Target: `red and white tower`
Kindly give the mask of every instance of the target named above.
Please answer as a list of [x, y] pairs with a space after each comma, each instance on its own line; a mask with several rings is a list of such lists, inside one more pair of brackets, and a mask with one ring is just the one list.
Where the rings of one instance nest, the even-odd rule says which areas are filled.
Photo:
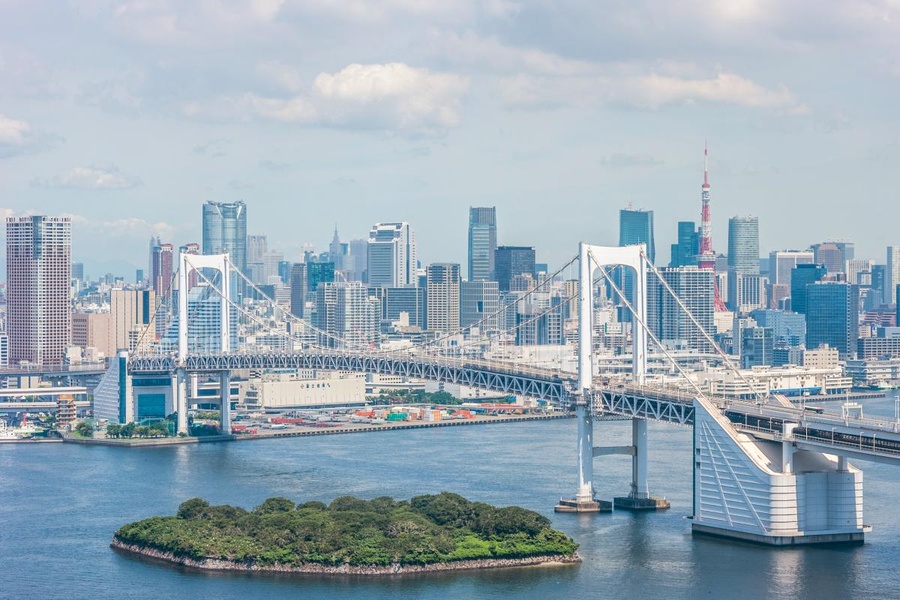
[[[700, 233], [700, 242], [698, 264], [698, 269], [715, 271], [716, 259], [712, 241], [712, 229], [710, 205], [710, 189], [708, 169], [708, 150], [705, 143], [704, 148], [704, 179], [701, 190], [701, 199], [702, 203]], [[714, 278], [715, 310], [721, 312], [727, 310], [721, 297], [718, 286]]]

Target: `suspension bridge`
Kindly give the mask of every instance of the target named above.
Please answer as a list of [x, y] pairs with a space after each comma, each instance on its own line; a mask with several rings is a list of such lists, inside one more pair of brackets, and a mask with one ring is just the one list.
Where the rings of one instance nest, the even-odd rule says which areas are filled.
[[[556, 510], [567, 512], [598, 512], [611, 509], [654, 510], [669, 507], [665, 500], [651, 495], [648, 485], [649, 451], [647, 420], [694, 427], [694, 488], [693, 531], [775, 545], [818, 543], [861, 543], [868, 528], [863, 522], [862, 472], [848, 458], [900, 464], [900, 433], [895, 422], [810, 413], [779, 397], [753, 393], [747, 398], [716, 397], [699, 388], [648, 326], [647, 299], [648, 277], [655, 277], [715, 350], [719, 347], [647, 258], [644, 246], [608, 247], [580, 244], [578, 256], [523, 295], [533, 294], [573, 264], [578, 266], [577, 292], [563, 300], [576, 302], [578, 321], [577, 368], [574, 372], [485, 358], [482, 338], [447, 345], [464, 332], [450, 332], [397, 349], [378, 349], [369, 343], [317, 328], [280, 306], [231, 265], [227, 255], [182, 255], [176, 275], [180, 290], [188, 290], [189, 273], [198, 273], [204, 298], [191, 304], [188, 293], [179, 293], [177, 310], [162, 305], [158, 313], [171, 315], [165, 327], [147, 327], [146, 332], [171, 330], [174, 334], [137, 342], [137, 352], [123, 354], [107, 373], [96, 394], [115, 393], [123, 421], [135, 413], [134, 380], [153, 381], [164, 387], [167, 406], [177, 413], [179, 433], [187, 433], [188, 385], [200, 374], [219, 377], [222, 433], [230, 433], [231, 373], [238, 370], [301, 369], [380, 374], [461, 385], [552, 402], [574, 411], [577, 421], [577, 481], [574, 498], [562, 498]], [[633, 317], [630, 378], [600, 377], [594, 365], [594, 309], [600, 281], [616, 293]], [[632, 482], [627, 494], [607, 503], [594, 497], [594, 458], [618, 454], [632, 457]], [[618, 447], [597, 446], [594, 439], [596, 422], [611, 418], [632, 420], [632, 444]], [[650, 375], [647, 369], [650, 339], [681, 377]], [[610, 274], [610, 267], [624, 267], [632, 272], [632, 292], [626, 295]], [[256, 294], [257, 303], [238, 303], [234, 299], [235, 282]], [[213, 325], [204, 334], [190, 328], [197, 319]], [[516, 325], [521, 328], [546, 314], [551, 307]], [[724, 353], [720, 361], [743, 378]], [[470, 328], [496, 318], [506, 306]], [[284, 340], [273, 349], [272, 339]]]

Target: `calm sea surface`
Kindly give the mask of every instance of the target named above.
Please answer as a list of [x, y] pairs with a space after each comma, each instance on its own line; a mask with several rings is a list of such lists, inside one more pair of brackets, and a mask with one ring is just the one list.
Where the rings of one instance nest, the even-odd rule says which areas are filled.
[[[865, 473], [865, 521], [875, 527], [864, 546], [852, 548], [771, 549], [691, 536], [688, 516], [691, 512], [691, 434], [688, 428], [651, 423], [651, 492], [670, 498], [673, 508], [660, 514], [555, 515], [551, 510], [560, 495], [573, 495], [575, 482], [575, 420], [553, 421], [140, 449], [89, 447], [64, 444], [0, 444], [0, 598], [263, 598], [564, 598], [900, 598], [900, 468], [859, 462]], [[218, 574], [195, 572], [120, 555], [107, 547], [114, 531], [124, 523], [159, 514], [173, 514], [181, 501], [196, 496], [251, 508], [272, 495], [327, 502], [339, 495], [410, 497], [444, 490], [456, 492], [469, 498], [502, 505], [516, 504], [544, 513], [579, 542], [584, 563], [574, 567], [525, 569], [376, 579]], [[594, 462], [600, 497], [608, 499], [629, 489], [630, 463], [626, 457], [603, 457]], [[599, 423], [596, 436], [598, 445], [629, 443], [629, 422]], [[867, 415], [893, 416], [894, 398], [864, 401]]]

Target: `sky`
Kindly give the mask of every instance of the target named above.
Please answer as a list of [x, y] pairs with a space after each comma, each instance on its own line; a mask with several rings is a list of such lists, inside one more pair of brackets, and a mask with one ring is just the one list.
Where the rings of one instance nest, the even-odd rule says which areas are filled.
[[0, 210], [5, 216], [29, 214], [72, 215], [74, 256], [92, 275], [146, 268], [149, 236], [178, 244], [200, 240], [201, 205], [207, 200], [247, 202], [249, 234], [267, 234], [270, 246], [295, 261], [308, 244], [325, 251], [336, 224], [343, 240], [366, 237], [373, 222], [408, 220], [417, 235], [421, 262], [465, 262], [468, 206], [497, 206], [500, 244], [536, 246], [538, 261], [560, 266], [575, 255], [579, 240], [605, 246], [618, 243], [618, 210], [629, 205], [654, 211], [658, 262], [666, 263], [678, 220], [699, 220], [704, 142], [709, 148], [714, 247], [726, 250], [728, 217], [755, 213], [760, 219], [761, 251], [804, 247], [825, 240], [853, 240], [859, 257], [885, 261], [885, 246], [900, 242], [897, 226], [900, 209], [900, 0], [723, 0], [72, 0], [0, 0]]

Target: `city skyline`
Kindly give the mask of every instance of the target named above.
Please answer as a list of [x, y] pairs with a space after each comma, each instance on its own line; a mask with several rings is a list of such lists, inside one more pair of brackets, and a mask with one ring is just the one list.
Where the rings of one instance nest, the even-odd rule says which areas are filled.
[[[751, 211], [759, 216], [761, 249], [802, 248], [821, 239], [854, 239], [860, 256], [878, 259], [893, 241], [890, 229], [872, 226], [871, 215], [889, 213], [896, 204], [897, 120], [893, 110], [900, 60], [898, 7], [879, 1], [821, 6], [814, 11], [776, 4], [632, 3], [626, 6], [580, 5], [549, 8], [540, 2], [370, 3], [346, 11], [318, 2], [208, 3], [192, 8], [161, 0], [147, 3], [113, 2], [88, 8], [75, 4], [48, 11], [36, 3], [6, 2], [0, 26], [0, 177], [4, 184], [3, 213], [72, 215], [76, 260], [145, 265], [144, 244], [152, 236], [175, 242], [200, 240], [200, 225], [190, 213], [203, 201], [246, 202], [253, 208], [248, 230], [267, 233], [271, 246], [296, 257], [306, 242], [324, 249], [332, 223], [360, 238], [373, 221], [413, 222], [423, 249], [422, 264], [440, 261], [466, 263], [466, 206], [495, 206], [504, 217], [497, 237], [506, 245], [536, 245], [544, 263], [566, 261], [579, 239], [605, 245], [616, 242], [614, 211], [629, 203], [655, 212], [660, 248], [674, 242], [676, 221], [699, 220], [698, 195], [704, 137], [709, 139], [715, 249], [723, 250], [728, 217]], [[860, 182], [865, 181], [865, 210], [859, 210]], [[545, 228], [549, 209], [559, 226]]]

